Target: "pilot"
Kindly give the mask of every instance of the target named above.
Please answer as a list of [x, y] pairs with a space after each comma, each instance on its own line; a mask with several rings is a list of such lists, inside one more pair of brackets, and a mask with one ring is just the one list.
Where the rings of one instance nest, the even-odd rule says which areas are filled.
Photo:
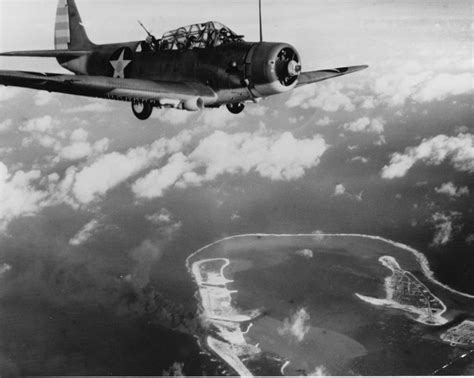
[[156, 51], [158, 46], [159, 46], [159, 41], [152, 35], [148, 35], [146, 39], [146, 42], [149, 46], [151, 51]]

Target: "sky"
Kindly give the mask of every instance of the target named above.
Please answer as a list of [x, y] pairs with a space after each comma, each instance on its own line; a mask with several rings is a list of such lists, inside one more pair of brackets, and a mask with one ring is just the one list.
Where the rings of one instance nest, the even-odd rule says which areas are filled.
[[[196, 113], [156, 109], [152, 118], [144, 123], [135, 119], [128, 104], [20, 89], [0, 87], [0, 300], [25, 297], [32, 288], [39, 292], [37, 302], [66, 308], [73, 302], [88, 306], [102, 300], [113, 314], [124, 310], [109, 292], [119, 293], [124, 282], [137, 292], [151, 284], [187, 307], [190, 299], [177, 288], [193, 289], [185, 280], [184, 259], [188, 254], [221, 237], [242, 233], [309, 233], [316, 231], [381, 235], [412, 246], [426, 254], [438, 277], [461, 290], [472, 291], [474, 256], [473, 172], [474, 166], [472, 2], [468, 1], [376, 1], [372, 0], [318, 1], [264, 1], [264, 39], [294, 44], [302, 57], [304, 71], [360, 64], [370, 64], [369, 70], [300, 89], [249, 106], [237, 117], [220, 108]], [[140, 20], [157, 36], [177, 26], [217, 19], [250, 40], [258, 39], [256, 1], [76, 1], [90, 39], [96, 43], [139, 40], [145, 37], [136, 20]], [[0, 50], [52, 49], [56, 1], [0, 1]], [[64, 72], [52, 59], [1, 58], [0, 69]], [[66, 271], [73, 277], [68, 281], [44, 278], [61, 276]], [[11, 366], [22, 371], [16, 360]], [[78, 369], [74, 372], [96, 374]]]

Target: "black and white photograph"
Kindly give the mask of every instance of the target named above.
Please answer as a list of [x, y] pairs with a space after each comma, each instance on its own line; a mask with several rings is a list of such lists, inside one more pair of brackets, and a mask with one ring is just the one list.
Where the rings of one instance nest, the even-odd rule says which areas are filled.
[[41, 376], [474, 376], [474, 21], [472, 0], [0, 0], [0, 377]]

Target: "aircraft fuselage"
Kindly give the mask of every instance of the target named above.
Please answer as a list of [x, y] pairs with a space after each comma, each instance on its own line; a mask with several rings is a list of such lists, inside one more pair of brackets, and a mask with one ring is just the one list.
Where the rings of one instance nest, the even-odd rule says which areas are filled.
[[294, 88], [296, 81], [284, 83], [284, 77], [288, 76], [288, 68], [284, 66], [279, 67], [278, 55], [285, 49], [298, 55], [293, 47], [284, 43], [268, 43], [236, 42], [215, 47], [178, 50], [152, 51], [143, 51], [144, 42], [127, 42], [129, 43], [94, 46], [91, 54], [71, 59], [59, 58], [59, 62], [62, 66], [78, 75], [103, 76], [116, 78], [137, 79], [164, 82], [191, 82], [201, 83], [211, 88], [218, 95], [218, 100], [209, 104], [205, 102], [205, 106], [219, 106], [223, 104], [243, 102], [284, 92]]

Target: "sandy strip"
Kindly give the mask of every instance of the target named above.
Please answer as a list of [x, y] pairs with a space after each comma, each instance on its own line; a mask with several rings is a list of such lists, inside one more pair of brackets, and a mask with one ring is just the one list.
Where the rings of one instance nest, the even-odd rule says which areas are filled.
[[[208, 336], [207, 341], [207, 345], [224, 361], [228, 364], [241, 376], [253, 376], [242, 362], [241, 357], [251, 356], [260, 352], [259, 348], [255, 346], [247, 344], [240, 325], [242, 323], [251, 321], [258, 313], [241, 314], [236, 309], [232, 307], [232, 295], [238, 291], [227, 289], [226, 284], [232, 281], [225, 278], [224, 273], [225, 268], [229, 266], [231, 260], [223, 258], [210, 259], [200, 260], [194, 263], [191, 268], [192, 273], [198, 285], [198, 291], [201, 299], [202, 315], [205, 323], [211, 323], [214, 327], [214, 332], [218, 335], [221, 340]], [[248, 332], [251, 325], [246, 328]]]
[[252, 237], [316, 237], [320, 238], [329, 237], [354, 237], [380, 241], [387, 243], [391, 245], [409, 252], [413, 254], [419, 263], [425, 276], [433, 283], [453, 293], [469, 298], [474, 299], [474, 295], [469, 294], [458, 291], [442, 283], [435, 278], [433, 271], [431, 271], [428, 261], [423, 253], [420, 252], [415, 249], [404, 244], [400, 243], [378, 236], [359, 234], [244, 234], [242, 235], [232, 236], [214, 242], [201, 248], [189, 256], [186, 261], [188, 267], [190, 270], [189, 260], [202, 251], [220, 243], [224, 241], [241, 238]]
[[[380, 263], [392, 271], [392, 276], [385, 278], [385, 290], [387, 295], [385, 299], [381, 299], [364, 296], [365, 295], [355, 294], [359, 299], [376, 306], [381, 306], [399, 309], [419, 316], [414, 320], [426, 325], [436, 326], [445, 324], [449, 321], [441, 315], [447, 311], [447, 309], [444, 303], [437, 297], [421, 282], [409, 272], [402, 270], [395, 258], [388, 256], [384, 256], [379, 258]], [[416, 289], [415, 296], [421, 293], [426, 293], [428, 299], [425, 303], [426, 307], [417, 306], [401, 303], [394, 298], [396, 294], [404, 291], [403, 283], [408, 282], [408, 292], [413, 285]], [[400, 283], [400, 277], [407, 281]], [[433, 303], [437, 305], [434, 309], [431, 305]]]

